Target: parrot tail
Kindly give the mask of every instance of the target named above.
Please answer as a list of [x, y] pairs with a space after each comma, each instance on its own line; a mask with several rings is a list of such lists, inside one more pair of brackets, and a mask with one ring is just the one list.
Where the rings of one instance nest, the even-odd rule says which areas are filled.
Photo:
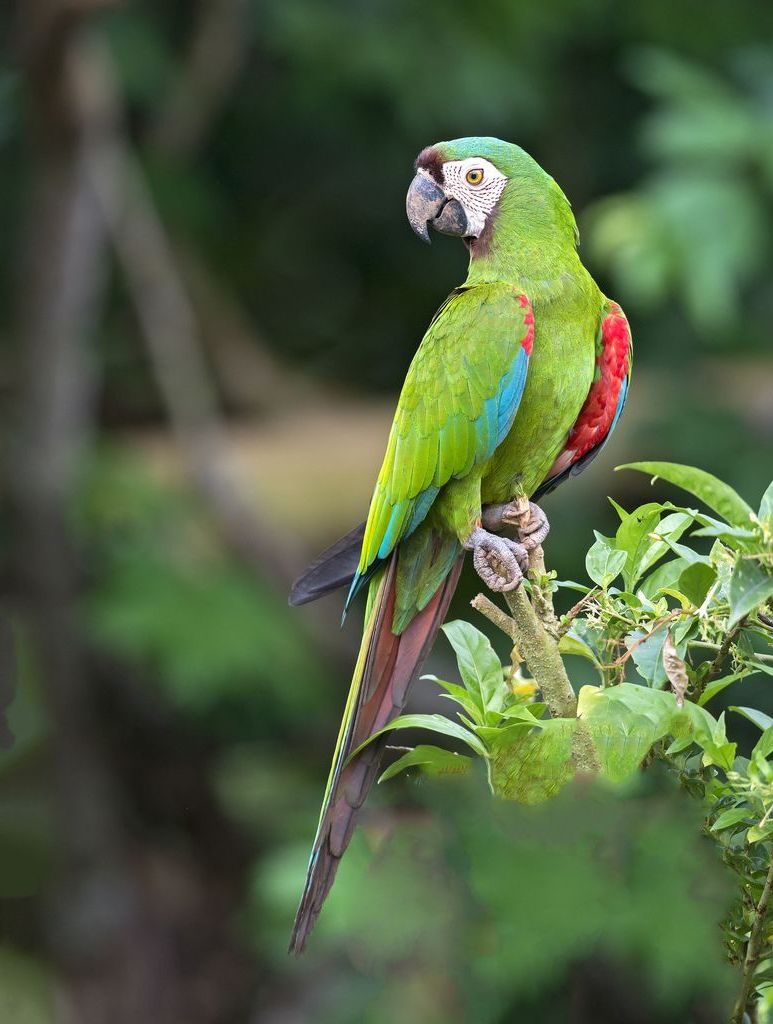
[[387, 736], [380, 737], [361, 751], [350, 764], [347, 760], [353, 751], [402, 712], [410, 682], [429, 651], [443, 621], [456, 586], [464, 557], [457, 559], [431, 599], [398, 636], [392, 632], [398, 555], [396, 551], [370, 582], [363, 638], [340, 730], [302, 896], [293, 927], [289, 951], [298, 955], [302, 952], [334, 880], [338, 866], [351, 838], [360, 809], [375, 779]]
[[313, 601], [341, 587], [350, 585], [358, 565], [366, 523], [362, 523], [320, 554], [304, 571], [294, 583], [289, 594], [289, 605], [297, 606]]

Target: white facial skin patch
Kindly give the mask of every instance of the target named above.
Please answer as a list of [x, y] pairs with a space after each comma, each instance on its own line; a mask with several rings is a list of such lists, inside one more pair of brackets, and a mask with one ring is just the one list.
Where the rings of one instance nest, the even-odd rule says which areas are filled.
[[492, 163], [482, 158], [473, 157], [460, 161], [450, 161], [443, 164], [444, 190], [449, 199], [456, 199], [462, 206], [467, 217], [469, 236], [478, 237], [484, 229], [488, 217], [495, 207], [503, 192], [508, 180]]

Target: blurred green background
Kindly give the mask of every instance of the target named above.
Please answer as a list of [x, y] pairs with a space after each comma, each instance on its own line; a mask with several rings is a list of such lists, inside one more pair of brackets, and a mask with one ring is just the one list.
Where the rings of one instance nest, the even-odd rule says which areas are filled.
[[[0, 750], [0, 1013], [7, 1022], [305, 1022], [718, 1021], [726, 992], [717, 922], [728, 897], [710, 852], [697, 844], [694, 814], [656, 779], [627, 797], [588, 793], [533, 814], [489, 806], [484, 784], [453, 790], [393, 782], [375, 794], [306, 958], [292, 963], [284, 953], [357, 639], [357, 614], [338, 632], [339, 599], [291, 612], [284, 595], [304, 561], [364, 517], [400, 382], [433, 310], [466, 270], [463, 246], [442, 237], [428, 251], [411, 235], [402, 207], [416, 153], [438, 139], [489, 133], [520, 143], [562, 184], [579, 219], [583, 256], [604, 290], [622, 303], [634, 328], [635, 377], [625, 417], [601, 460], [550, 499], [549, 561], [563, 579], [580, 579], [593, 528], [611, 532], [610, 493], [629, 509], [650, 494], [645, 479], [612, 470], [632, 458], [691, 462], [722, 477], [754, 503], [771, 477], [773, 442], [773, 253], [773, 7], [751, 0], [622, 4], [601, 0], [498, 0], [466, 6], [431, 0], [198, 0], [26, 0], [0, 10], [0, 386], [3, 396], [1, 693], [14, 739]], [[475, 582], [465, 580], [452, 614], [463, 615]], [[443, 710], [420, 684], [412, 706]], [[452, 672], [441, 641], [432, 670]], [[17, 656], [16, 691], [11, 693], [11, 631]]]

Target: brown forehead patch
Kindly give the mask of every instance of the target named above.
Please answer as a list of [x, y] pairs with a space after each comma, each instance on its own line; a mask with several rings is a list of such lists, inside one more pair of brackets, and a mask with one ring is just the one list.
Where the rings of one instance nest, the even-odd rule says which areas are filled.
[[430, 174], [439, 184], [443, 184], [444, 180], [443, 169], [443, 160], [438, 150], [433, 147], [425, 147], [418, 156], [415, 165], [416, 169], [426, 169]]

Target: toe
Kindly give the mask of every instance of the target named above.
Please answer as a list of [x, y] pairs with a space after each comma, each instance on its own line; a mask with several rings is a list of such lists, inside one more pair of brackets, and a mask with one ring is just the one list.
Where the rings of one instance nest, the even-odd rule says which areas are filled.
[[526, 544], [517, 542], [507, 538], [503, 538], [507, 544], [522, 572], [524, 575], [528, 570], [528, 548]]

